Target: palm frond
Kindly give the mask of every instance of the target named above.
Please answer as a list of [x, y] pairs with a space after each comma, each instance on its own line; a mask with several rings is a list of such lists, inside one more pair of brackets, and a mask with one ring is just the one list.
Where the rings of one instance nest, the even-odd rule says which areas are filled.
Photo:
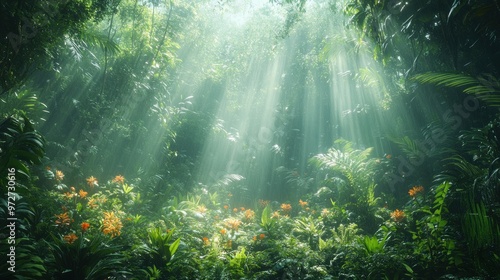
[[399, 137], [388, 136], [388, 139], [392, 142], [398, 145], [398, 146], [408, 157], [413, 158], [419, 157], [421, 152], [418, 146], [416, 141], [407, 136]]
[[483, 202], [476, 203], [471, 196], [466, 201], [467, 211], [463, 225], [464, 233], [466, 234], [467, 244], [469, 244], [469, 250], [477, 252], [486, 247], [500, 241], [500, 230], [499, 226], [495, 224], [494, 220], [488, 216], [487, 211]]
[[442, 161], [444, 167], [446, 167], [446, 171], [442, 173], [435, 176], [434, 179], [435, 182], [443, 181], [443, 180], [456, 182], [458, 181], [462, 181], [466, 178], [476, 178], [480, 177], [484, 175], [484, 170], [468, 161], [459, 154], [453, 154]]
[[120, 47], [119, 49], [118, 44], [108, 37], [107, 35], [85, 29], [74, 35], [66, 37], [66, 44], [73, 55], [79, 61], [83, 56], [84, 51], [88, 51], [93, 57], [95, 55], [89, 50], [92, 48], [99, 48], [102, 50], [107, 50], [110, 54], [114, 54], [120, 52]]
[[425, 84], [431, 84], [454, 88], [461, 88], [464, 93], [473, 95], [487, 104], [491, 106], [500, 106], [500, 81], [491, 75], [485, 75], [486, 78], [482, 77], [473, 77], [465, 74], [455, 73], [446, 73], [428, 72], [426, 73], [418, 74], [412, 77], [413, 80]]

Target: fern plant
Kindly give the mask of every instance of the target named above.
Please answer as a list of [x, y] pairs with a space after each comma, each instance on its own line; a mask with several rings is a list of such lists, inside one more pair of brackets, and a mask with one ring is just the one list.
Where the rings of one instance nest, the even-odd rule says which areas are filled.
[[[352, 143], [341, 138], [334, 143], [341, 148], [331, 148], [324, 154], [319, 154], [310, 159], [310, 163], [319, 169], [327, 172], [327, 181], [333, 182], [339, 179], [347, 184], [348, 188], [347, 193], [343, 198], [345, 203], [351, 201], [350, 197], [354, 198], [357, 202], [366, 204], [368, 203], [375, 204], [376, 200], [374, 196], [375, 183], [373, 178], [375, 173], [376, 162], [370, 155], [373, 149], [369, 148], [362, 150], [358, 150], [354, 149]], [[338, 189], [339, 193], [344, 190]]]

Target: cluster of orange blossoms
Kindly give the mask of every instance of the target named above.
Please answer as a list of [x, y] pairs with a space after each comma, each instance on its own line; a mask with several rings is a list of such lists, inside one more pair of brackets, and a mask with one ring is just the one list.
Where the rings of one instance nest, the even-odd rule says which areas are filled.
[[391, 213], [391, 218], [396, 222], [400, 222], [405, 218], [405, 214], [404, 211], [397, 209]]
[[422, 193], [424, 191], [424, 187], [422, 186], [415, 186], [411, 188], [408, 192], [411, 197], [414, 198], [420, 193]]
[[80, 189], [79, 194], [81, 198], [85, 198], [88, 194], [88, 192], [83, 191], [85, 190], [81, 190]]
[[56, 181], [62, 181], [64, 177], [65, 176], [63, 172], [59, 170], [56, 170], [56, 172], [55, 177]]
[[278, 211], [274, 211], [271, 216], [271, 218], [277, 219], [280, 218], [280, 213]]
[[308, 203], [309, 202], [303, 201], [300, 199], [299, 201], [299, 205], [303, 208], [307, 207]]
[[72, 233], [69, 234], [64, 236], [63, 239], [69, 244], [71, 244], [75, 242], [78, 238], [76, 234]]
[[227, 227], [232, 229], [236, 231], [238, 231], [238, 229], [241, 223], [241, 221], [233, 218], [229, 218], [231, 219], [226, 220], [226, 225]]
[[292, 210], [292, 206], [289, 204], [281, 204], [280, 208], [284, 211], [282, 212], [288, 213]]
[[92, 176], [86, 179], [87, 183], [90, 187], [93, 187], [98, 184], [98, 180], [94, 177]]
[[224, 235], [227, 233], [226, 229], [221, 229], [220, 232], [223, 236]]
[[116, 175], [112, 181], [113, 183], [124, 184], [124, 180], [125, 180], [124, 176], [120, 175], [117, 175], [117, 177]]
[[197, 211], [202, 214], [206, 213], [208, 209], [203, 205], [201, 205], [197, 207]]
[[68, 199], [70, 199], [77, 195], [76, 193], [66, 192], [65, 191], [64, 196]]
[[96, 203], [102, 204], [106, 202], [107, 200], [107, 198], [105, 197], [99, 197], [97, 198], [90, 198], [87, 204], [90, 208], [94, 209], [98, 207], [98, 204]]
[[121, 229], [123, 226], [121, 220], [116, 216], [115, 216], [114, 212], [104, 212], [104, 218], [102, 222], [103, 226], [102, 232], [105, 234], [110, 235], [113, 237], [119, 236], [121, 233]]
[[69, 226], [72, 221], [68, 215], [68, 213], [66, 212], [63, 213], [58, 215], [55, 215], [57, 219], [56, 220], [55, 222], [56, 226]]
[[249, 209], [247, 209], [244, 213], [244, 218], [248, 221], [253, 220], [255, 216], [255, 212], [253, 210]]

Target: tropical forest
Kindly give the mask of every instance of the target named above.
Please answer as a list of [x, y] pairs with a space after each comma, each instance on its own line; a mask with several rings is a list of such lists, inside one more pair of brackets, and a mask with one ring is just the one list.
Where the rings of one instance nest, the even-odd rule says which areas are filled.
[[0, 9], [0, 279], [85, 280], [217, 280], [240, 279], [281, 280], [411, 279], [486, 280], [500, 278], [500, 0], [1, 0]]

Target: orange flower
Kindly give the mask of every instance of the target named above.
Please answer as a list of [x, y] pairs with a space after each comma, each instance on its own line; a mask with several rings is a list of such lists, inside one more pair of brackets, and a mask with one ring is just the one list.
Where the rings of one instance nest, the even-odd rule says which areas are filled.
[[283, 212], [288, 213], [291, 211], [292, 207], [290, 204], [281, 204], [281, 210], [282, 208]]
[[252, 240], [255, 241], [257, 240], [257, 236], [253, 236]]
[[86, 222], [84, 222], [81, 224], [81, 228], [82, 232], [86, 232], [90, 226], [90, 224]]
[[241, 212], [242, 211], [245, 211], [245, 207], [240, 207]]
[[85, 198], [87, 195], [89, 193], [82, 190], [81, 191], [80, 189], [79, 194], [81, 198]]
[[227, 205], [225, 205], [223, 206], [226, 211], [229, 207], [228, 205]]
[[92, 176], [86, 179], [87, 183], [90, 187], [93, 187], [98, 184], [98, 180], [94, 177]]
[[202, 214], [206, 213], [207, 212], [207, 208], [203, 205], [201, 205], [197, 207], [197, 211]]
[[271, 218], [276, 218], [276, 219], [280, 217], [280, 213], [278, 211], [274, 211], [271, 216]]
[[116, 216], [115, 216], [114, 212], [104, 212], [104, 218], [102, 222], [103, 227], [102, 232], [107, 235], [110, 235], [112, 238], [120, 235], [121, 234], [121, 230], [123, 226], [121, 220]]
[[388, 154], [384, 157], [387, 159], [391, 159], [392, 157], [392, 155], [390, 154]]
[[308, 202], [304, 201], [303, 202], [300, 198], [299, 203], [299, 205], [303, 208], [307, 206], [308, 204]]
[[327, 208], [323, 208], [325, 209], [322, 209], [321, 214], [322, 217], [327, 217], [330, 213], [328, 209]]
[[204, 245], [208, 246], [210, 243], [209, 238], [208, 237], [204, 237], [202, 238]]
[[68, 192], [65, 192], [64, 195], [66, 198], [70, 199], [74, 196], [76, 195], [76, 194]]
[[56, 170], [56, 172], [55, 177], [56, 181], [62, 181], [64, 177], [64, 173], [62, 171], [58, 170]]
[[117, 177], [116, 175], [112, 181], [114, 183], [124, 184], [124, 182], [125, 178], [121, 175], [117, 175]]
[[261, 233], [259, 236], [259, 239], [262, 240], [265, 238], [265, 234]]
[[69, 234], [64, 236], [63, 239], [69, 244], [71, 244], [75, 242], [78, 238], [76, 234], [72, 233]]
[[220, 232], [223, 236], [224, 235], [226, 234], [226, 229], [221, 229]]
[[409, 194], [412, 198], [416, 197], [416, 195], [424, 191], [424, 187], [422, 186], [416, 186], [412, 187], [408, 192]]
[[405, 214], [404, 211], [402, 211], [398, 209], [395, 210], [395, 211], [391, 213], [391, 218], [396, 222], [400, 222], [405, 218]]
[[238, 208], [233, 208], [233, 212], [235, 213], [238, 212]]
[[87, 204], [88, 204], [89, 207], [93, 209], [97, 208], [99, 206], [96, 203], [96, 199], [92, 198], [90, 198]]
[[69, 218], [67, 211], [63, 213], [58, 215], [55, 215], [57, 218], [55, 222], [56, 226], [69, 226], [71, 222], [70, 216]]
[[244, 212], [245, 218], [248, 221], [253, 220], [253, 219], [255, 216], [255, 212], [253, 210], [249, 209], [248, 209]]
[[241, 221], [233, 218], [229, 218], [231, 219], [226, 220], [226, 223], [227, 227], [228, 227], [236, 231], [238, 231], [238, 229], [241, 223]]

